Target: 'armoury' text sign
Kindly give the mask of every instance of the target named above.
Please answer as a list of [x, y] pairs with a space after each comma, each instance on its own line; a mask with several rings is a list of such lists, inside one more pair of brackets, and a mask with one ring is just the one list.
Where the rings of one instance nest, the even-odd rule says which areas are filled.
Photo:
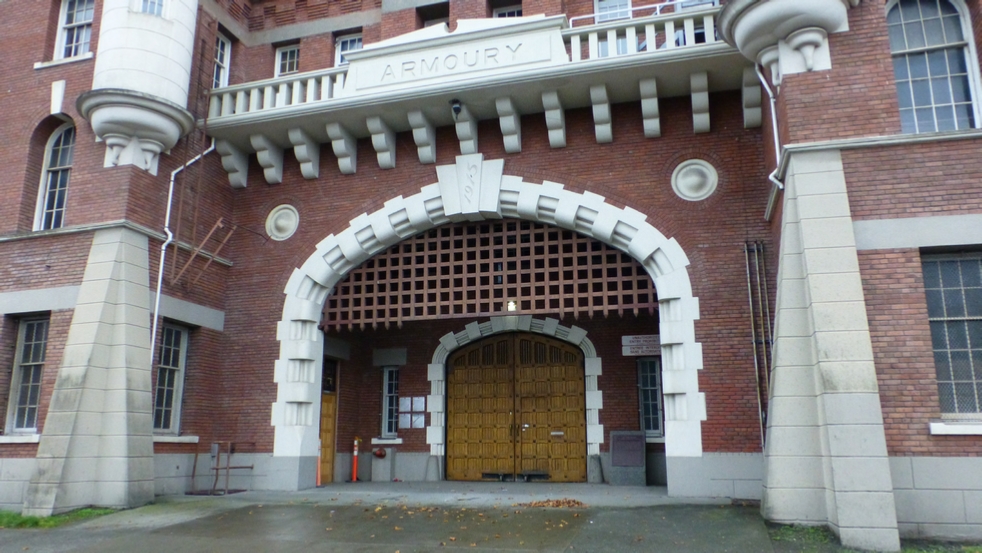
[[[440, 38], [417, 42], [415, 49], [397, 48], [381, 48], [378, 56], [367, 57], [359, 56], [350, 63], [349, 78], [353, 72], [355, 89], [362, 90], [384, 87], [392, 87], [431, 80], [456, 79], [463, 75], [485, 72], [497, 72], [528, 65], [551, 65], [555, 63], [567, 63], [568, 59], [558, 26], [554, 29], [543, 29], [541, 23], [537, 29], [524, 32], [502, 33], [496, 36], [490, 36], [486, 33], [468, 33], [462, 29]], [[475, 35], [474, 40], [462, 40], [469, 34]], [[431, 41], [435, 46], [427, 48], [425, 43]], [[522, 26], [515, 26], [517, 32]], [[387, 49], [393, 53], [386, 54]]]

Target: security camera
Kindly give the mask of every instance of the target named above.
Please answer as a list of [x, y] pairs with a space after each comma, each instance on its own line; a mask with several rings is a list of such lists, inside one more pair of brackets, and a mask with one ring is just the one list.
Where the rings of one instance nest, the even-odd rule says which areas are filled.
[[461, 112], [462, 108], [460, 100], [454, 99], [450, 101], [452, 109], [455, 121]]

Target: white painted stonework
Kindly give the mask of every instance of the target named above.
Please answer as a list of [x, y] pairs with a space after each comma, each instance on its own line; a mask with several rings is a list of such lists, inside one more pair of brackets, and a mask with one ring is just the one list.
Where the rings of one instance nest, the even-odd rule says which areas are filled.
[[96, 136], [107, 145], [104, 166], [134, 165], [156, 175], [159, 155], [170, 150], [181, 136], [190, 131], [194, 119], [186, 111], [198, 0], [167, 0], [161, 16], [145, 14], [138, 11], [140, 3], [129, 0], [107, 0], [103, 3], [98, 46], [91, 91], [79, 99], [79, 111], [90, 121]]
[[794, 154], [785, 184], [776, 305], [774, 356], [769, 405], [762, 512], [767, 520], [791, 524], [828, 524], [848, 547], [886, 551], [900, 550], [897, 519], [870, 336], [844, 172], [838, 150]]
[[[274, 457], [317, 457], [319, 441], [318, 420], [323, 334], [317, 328], [328, 292], [350, 271], [380, 251], [418, 233], [449, 222], [510, 218], [523, 219], [570, 229], [613, 246], [631, 255], [644, 267], [652, 279], [658, 294], [662, 359], [665, 378], [666, 453], [668, 457], [698, 457], [702, 455], [701, 421], [706, 419], [705, 395], [699, 392], [696, 372], [703, 367], [702, 347], [694, 338], [694, 321], [700, 317], [698, 299], [693, 296], [687, 268], [688, 259], [676, 241], [666, 237], [645, 221], [645, 215], [629, 208], [623, 209], [607, 204], [600, 195], [567, 191], [561, 184], [547, 181], [541, 184], [525, 182], [521, 177], [503, 175], [503, 160], [485, 161], [482, 154], [457, 156], [457, 164], [437, 167], [438, 181], [421, 189], [415, 196], [391, 198], [380, 211], [358, 216], [344, 232], [326, 237], [302, 266], [296, 270], [286, 285], [282, 320], [277, 324], [281, 355], [275, 366], [274, 379], [277, 384], [277, 400], [272, 406], [272, 424], [275, 428]], [[443, 427], [428, 430], [428, 444], [442, 443]], [[587, 363], [587, 375], [599, 373], [599, 363]], [[445, 347], [449, 351], [459, 345], [448, 338]]]
[[848, 8], [859, 4], [860, 0], [774, 0], [760, 1], [746, 0], [741, 2], [732, 2], [720, 13], [719, 28], [724, 39], [739, 49], [747, 59], [763, 65], [771, 72], [771, 80], [776, 85], [780, 85], [783, 75], [832, 69], [832, 62], [827, 39], [828, 34], [848, 31]]
[[148, 240], [146, 236], [125, 228], [118, 227], [95, 232], [51, 400], [37, 452], [37, 465], [26, 491], [23, 511], [25, 515], [45, 516], [91, 505], [121, 508], [143, 505], [154, 498], [154, 474], [152, 441]]
[[154, 96], [182, 107], [186, 106], [191, 68], [194, 31], [198, 6], [197, 0], [166, 0], [162, 16], [147, 15], [132, 9], [140, 4], [131, 0], [105, 0], [103, 4], [98, 45], [92, 84], [92, 89], [123, 89]]
[[[517, 69], [533, 69], [569, 63], [561, 32], [567, 25], [565, 16], [539, 17], [460, 20], [456, 30], [451, 33], [445, 25], [429, 27], [388, 40], [366, 46], [363, 50], [345, 54], [349, 64], [348, 75], [343, 91], [335, 91], [338, 97], [374, 92], [414, 88], [423, 83], [442, 81], [455, 81], [479, 73], [484, 77], [498, 73], [512, 72]], [[428, 40], [426, 48], [419, 48], [419, 40]]]

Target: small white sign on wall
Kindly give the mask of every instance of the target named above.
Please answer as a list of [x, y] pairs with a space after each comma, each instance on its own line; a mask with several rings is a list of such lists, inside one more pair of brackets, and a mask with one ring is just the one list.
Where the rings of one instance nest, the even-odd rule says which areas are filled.
[[660, 335], [640, 335], [622, 336], [622, 356], [647, 356], [660, 355]]

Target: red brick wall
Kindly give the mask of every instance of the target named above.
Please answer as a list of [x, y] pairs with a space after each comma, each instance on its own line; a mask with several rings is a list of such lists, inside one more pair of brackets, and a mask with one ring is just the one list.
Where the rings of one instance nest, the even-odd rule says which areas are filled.
[[491, 13], [486, 0], [450, 0], [450, 30], [456, 29], [457, 21], [461, 19], [469, 19], [486, 18], [490, 17]]
[[979, 194], [978, 184], [982, 174], [982, 160], [978, 155], [978, 140], [961, 140], [842, 151], [842, 159], [849, 190], [849, 198], [852, 215], [856, 220], [923, 216], [930, 215], [951, 215], [982, 212], [982, 198]]
[[914, 249], [859, 251], [859, 258], [878, 380], [888, 450], [890, 455], [947, 456], [976, 456], [982, 454], [982, 442], [973, 436], [931, 436], [928, 430], [929, 422], [940, 420], [940, 409], [919, 250]]
[[900, 133], [899, 115], [885, 18], [882, 2], [864, 2], [849, 10], [850, 32], [829, 34], [829, 44], [832, 60], [832, 69], [784, 76], [780, 91], [779, 99], [782, 104], [781, 121], [784, 126], [783, 142], [794, 143]]
[[416, 30], [422, 27], [422, 23], [417, 15], [415, 8], [385, 13], [382, 14], [380, 27], [380, 39], [384, 40]]
[[0, 243], [0, 290], [27, 290], [80, 284], [84, 271], [84, 265], [87, 260], [92, 237], [91, 233], [79, 233], [61, 237], [50, 236], [31, 239], [24, 239]]
[[[743, 130], [740, 94], [712, 94], [712, 133], [693, 135], [688, 98], [662, 100], [662, 139], [647, 139], [643, 137], [639, 105], [614, 105], [614, 144], [597, 146], [590, 110], [567, 111], [567, 148], [550, 149], [542, 115], [523, 116], [523, 153], [505, 154], [496, 120], [479, 124], [480, 150], [488, 159], [505, 158], [505, 174], [519, 175], [530, 181], [553, 180], [577, 191], [588, 190], [606, 196], [611, 204], [635, 208], [648, 215], [648, 221], [666, 235], [677, 239], [689, 257], [693, 291], [700, 298], [701, 318], [696, 324], [697, 339], [704, 343], [706, 369], [699, 375], [710, 409], [703, 436], [707, 451], [755, 451], [760, 448], [747, 308], [743, 244], [746, 239], [768, 239], [768, 226], [762, 216], [769, 188], [760, 175], [765, 174], [760, 129]], [[239, 441], [259, 441], [268, 450], [273, 442], [268, 412], [276, 394], [271, 372], [279, 351], [274, 328], [281, 315], [284, 285], [295, 267], [300, 266], [325, 236], [342, 231], [354, 216], [379, 209], [390, 197], [410, 195], [436, 180], [433, 167], [419, 164], [410, 134], [397, 135], [397, 170], [379, 170], [369, 140], [359, 141], [359, 167], [357, 175], [341, 176], [328, 146], [322, 147], [321, 178], [317, 181], [302, 180], [296, 162], [286, 161], [283, 184], [272, 186], [263, 183], [260, 167], [252, 163], [249, 187], [235, 192], [235, 220], [238, 225], [260, 230], [270, 209], [287, 201], [300, 211], [301, 227], [287, 242], [261, 242], [244, 232], [233, 237], [226, 326], [229, 342], [224, 356], [233, 361], [237, 379], [225, 379], [225, 419]], [[676, 163], [693, 156], [711, 160], [720, 171], [721, 183], [716, 195], [703, 202], [686, 202], [675, 196], [668, 182]], [[452, 163], [459, 150], [452, 127], [438, 128], [438, 164]], [[359, 431], [377, 433], [374, 424]], [[368, 386], [374, 396], [378, 387], [374, 381]]]

